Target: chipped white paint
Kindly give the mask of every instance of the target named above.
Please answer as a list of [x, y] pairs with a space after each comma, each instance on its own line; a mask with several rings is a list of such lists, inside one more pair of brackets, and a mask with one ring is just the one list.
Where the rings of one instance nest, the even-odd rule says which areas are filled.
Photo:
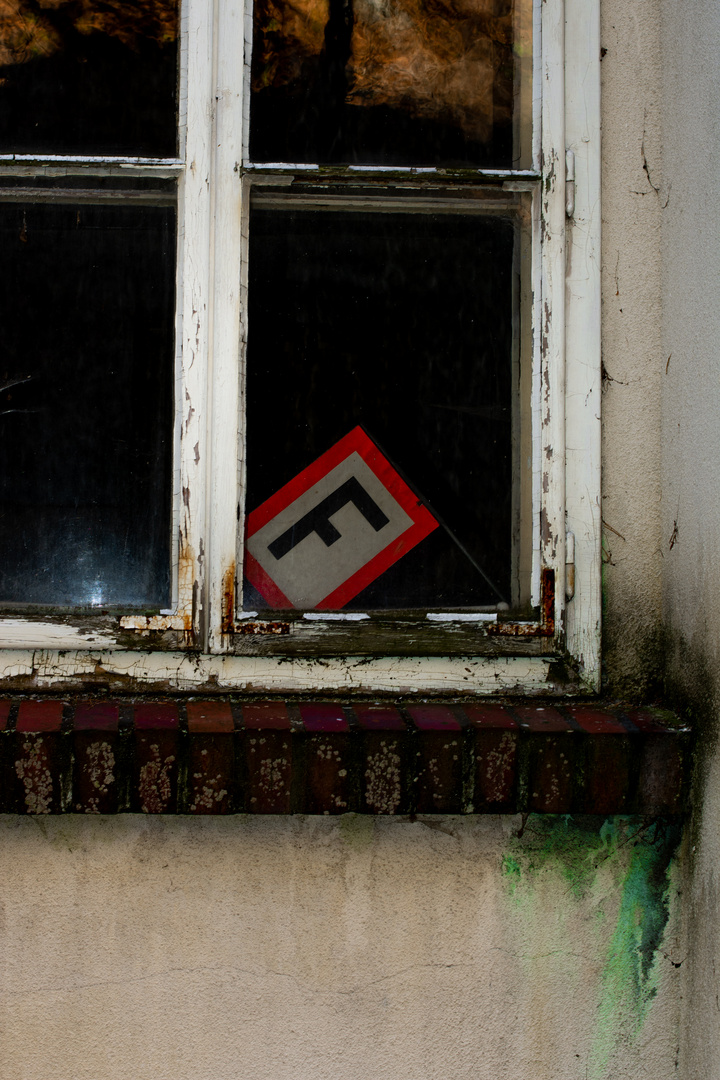
[[203, 478], [209, 527], [207, 542], [208, 605], [206, 649], [212, 652], [221, 651], [228, 642], [222, 630], [233, 623], [237, 589], [236, 552], [242, 444], [240, 421], [241, 308], [242, 288], [241, 278], [243, 193], [240, 169], [242, 158], [244, 9], [242, 3], [225, 0], [221, 6], [216, 5], [213, 83], [216, 112], [213, 145], [212, 220], [212, 334], [209, 361], [209, 394], [207, 420], [211, 434]]
[[566, 8], [566, 145], [573, 151], [575, 162], [575, 202], [573, 220], [567, 224], [567, 253], [565, 330], [566, 340], [566, 530], [574, 536], [574, 589], [572, 601], [567, 604], [566, 639], [568, 651], [578, 660], [581, 678], [590, 689], [600, 689], [601, 584], [600, 571], [601, 520], [600, 499], [601, 415], [600, 190], [600, 12], [596, 0], [576, 0]]
[[175, 493], [178, 526], [175, 595], [177, 613], [188, 618], [198, 642], [202, 640], [207, 609], [205, 548], [207, 532], [205, 486], [207, 463], [207, 383], [211, 349], [211, 303], [212, 283], [211, 238], [212, 218], [211, 189], [213, 158], [213, 25], [209, 0], [188, 0], [183, 13], [187, 44], [186, 167], [179, 184], [178, 249], [179, 340], [182, 344], [176, 388], [176, 452], [179, 446], [179, 488]]
[[542, 75], [542, 122], [541, 145], [542, 166], [541, 217], [541, 301], [540, 326], [535, 328], [541, 343], [540, 413], [541, 431], [541, 480], [540, 541], [543, 566], [555, 570], [555, 618], [556, 636], [562, 636], [564, 609], [565, 532], [565, 440], [564, 355], [565, 333], [564, 315], [565, 301], [565, 87], [564, 72], [565, 50], [565, 6], [563, 0], [546, 0], [542, 5], [541, 71]]
[[0, 619], [0, 649], [79, 649], [116, 648], [114, 635], [106, 632], [86, 630], [63, 623], [38, 622], [16, 618]]
[[431, 621], [444, 623], [445, 622], [497, 622], [497, 613], [442, 613], [432, 612], [427, 614], [426, 618]]
[[369, 615], [365, 613], [347, 612], [337, 612], [333, 613], [321, 612], [307, 612], [303, 614], [303, 618], [310, 621], [342, 621], [355, 622], [369, 619]]
[[182, 631], [185, 625], [183, 617], [178, 615], [157, 615], [153, 616], [124, 616], [120, 618], [120, 627], [124, 630], [134, 630], [142, 632], [173, 630]]
[[167, 690], [214, 690], [285, 693], [330, 691], [415, 694], [432, 693], [493, 694], [519, 692], [569, 692], [566, 688], [554, 686], [549, 679], [551, 658], [487, 657], [360, 657], [312, 659], [299, 658], [215, 655], [131, 651], [48, 651], [12, 650], [0, 653], [0, 675], [4, 678], [26, 678], [39, 690], [66, 685], [69, 680], [94, 676], [112, 686], [122, 687], [132, 680], [133, 688], [161, 684]]

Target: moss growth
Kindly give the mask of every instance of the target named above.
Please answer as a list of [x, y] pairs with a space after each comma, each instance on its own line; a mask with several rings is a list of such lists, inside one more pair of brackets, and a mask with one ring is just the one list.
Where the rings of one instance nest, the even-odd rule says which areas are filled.
[[503, 859], [503, 872], [507, 878], [509, 873], [515, 874], [515, 884], [523, 877], [531, 879], [533, 875], [546, 871], [559, 872], [567, 883], [573, 895], [581, 900], [594, 880], [599, 860], [615, 852], [622, 832], [617, 819], [599, 819], [595, 817], [545, 815], [531, 818], [522, 836], [513, 841], [511, 852]]
[[[605, 1075], [615, 1048], [623, 1041], [632, 1041], [641, 1029], [657, 989], [658, 969], [656, 961], [669, 916], [669, 885], [673, 857], [681, 836], [680, 826], [625, 817], [600, 818], [595, 817], [547, 816], [530, 818], [522, 835], [514, 839], [502, 862], [502, 872], [513, 907], [519, 915], [532, 914], [533, 898], [540, 886], [560, 877], [566, 896], [579, 903], [610, 888], [613, 928], [606, 926], [608, 913], [599, 907], [594, 922], [603, 943], [599, 958], [602, 963], [592, 1043], [588, 1063], [588, 1080], [598, 1080]], [[556, 914], [556, 918], [570, 918], [568, 909]], [[601, 873], [604, 885], [597, 883]]]
[[631, 858], [621, 884], [620, 908], [604, 965], [595, 1036], [590, 1059], [590, 1077], [598, 1078], [604, 1075], [613, 1049], [621, 1038], [633, 1040], [641, 1029], [652, 1001], [657, 992], [658, 975], [657, 956], [669, 915], [669, 892], [671, 861], [680, 839], [680, 829], [677, 825], [667, 828], [655, 822], [642, 835], [631, 840]]
[[370, 845], [373, 840], [375, 822], [373, 816], [354, 813], [348, 813], [340, 816], [339, 823], [340, 837], [345, 844], [356, 849], [361, 849]]

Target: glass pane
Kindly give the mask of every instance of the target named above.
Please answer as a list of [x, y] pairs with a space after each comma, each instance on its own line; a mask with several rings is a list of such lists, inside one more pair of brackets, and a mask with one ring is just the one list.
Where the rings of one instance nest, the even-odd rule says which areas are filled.
[[524, 168], [530, 166], [532, 55], [532, 0], [438, 0], [430, 5], [418, 0], [255, 0], [250, 138], [250, 158], [257, 162], [338, 163], [472, 167]]
[[516, 468], [516, 430], [517, 224], [511, 217], [456, 213], [370, 212], [366, 210], [256, 209], [251, 213], [249, 283], [247, 499], [250, 565], [246, 564], [245, 608], [288, 607], [408, 608], [437, 607], [493, 607], [513, 601], [513, 479]]
[[174, 157], [177, 149], [177, 50], [178, 0], [22, 0], [5, 0], [0, 25], [0, 152], [58, 154]]
[[174, 331], [175, 212], [172, 207], [32, 204], [0, 204], [2, 283], [0, 349], [0, 602], [17, 604], [106, 607], [168, 607], [170, 596], [170, 569]]

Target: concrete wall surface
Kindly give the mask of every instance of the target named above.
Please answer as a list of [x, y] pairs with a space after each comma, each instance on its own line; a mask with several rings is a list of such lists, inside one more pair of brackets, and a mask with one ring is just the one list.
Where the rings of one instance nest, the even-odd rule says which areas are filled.
[[663, 211], [663, 510], [664, 618], [667, 652], [667, 690], [674, 702], [689, 712], [697, 731], [697, 770], [685, 909], [688, 935], [682, 1047], [679, 1072], [682, 1077], [715, 1080], [720, 1076], [720, 760], [718, 749], [718, 718], [720, 714], [720, 301], [720, 8], [714, 0], [691, 0], [681, 5], [665, 0], [662, 15], [664, 86], [663, 106], [665, 207]]
[[661, 227], [665, 194], [662, 184], [662, 90], [661, 21], [658, 0], [605, 0], [601, 3], [602, 85], [602, 353], [603, 375], [602, 417], [603, 615], [603, 663], [605, 688], [620, 697], [642, 697], [656, 693], [662, 676], [661, 621], [663, 555], [661, 538], [661, 399], [664, 364], [662, 349]]
[[341, 818], [219, 818], [75, 817], [0, 820], [0, 1076], [5, 1080], [222, 1080], [316, 1080], [346, 1078], [469, 1080], [671, 1080], [677, 1052], [676, 833], [628, 819], [532, 817], [449, 817], [410, 821], [347, 815]]

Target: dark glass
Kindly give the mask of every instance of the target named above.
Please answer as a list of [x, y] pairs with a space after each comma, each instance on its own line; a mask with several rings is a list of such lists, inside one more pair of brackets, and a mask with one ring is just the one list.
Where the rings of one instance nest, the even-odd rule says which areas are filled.
[[[509, 218], [474, 215], [257, 208], [251, 213], [247, 398], [247, 508], [250, 513], [359, 424], [442, 524], [346, 605], [357, 609], [490, 606], [510, 601], [512, 549], [512, 442], [513, 258], [516, 227]], [[246, 581], [245, 607], [269, 607]]]
[[505, 168], [518, 167], [526, 134], [518, 131], [518, 113], [523, 113], [522, 125], [531, 121], [526, 102], [531, 71], [531, 0], [310, 0], [255, 0], [250, 138], [250, 159], [259, 162], [336, 163]]
[[175, 157], [177, 150], [177, 74], [178, 0], [30, 0], [7, 0], [7, 11], [0, 22], [0, 152], [58, 154]]
[[31, 204], [0, 204], [0, 260], [2, 267], [0, 354], [0, 599], [2, 603], [82, 607], [168, 607], [170, 596], [170, 571], [175, 263], [175, 210], [170, 207]]

